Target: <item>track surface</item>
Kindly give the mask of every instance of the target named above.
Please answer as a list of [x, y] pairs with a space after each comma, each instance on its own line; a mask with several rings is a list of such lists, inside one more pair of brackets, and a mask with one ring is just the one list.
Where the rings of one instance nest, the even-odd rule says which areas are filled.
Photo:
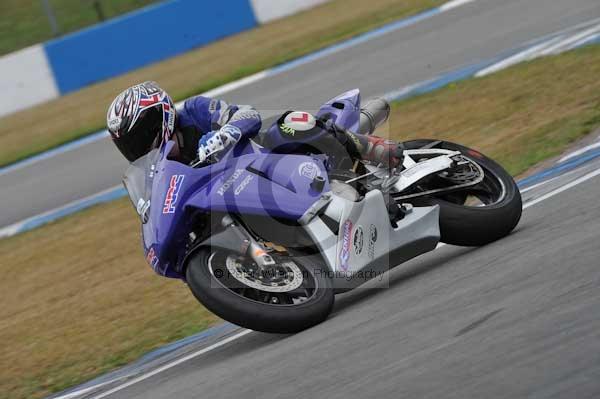
[[[137, 399], [188, 398], [316, 398], [600, 398], [600, 282], [598, 232], [600, 228], [600, 213], [597, 200], [600, 194], [600, 175], [529, 207], [516, 231], [509, 237], [487, 246], [473, 249], [446, 246], [403, 265], [389, 273], [389, 283], [372, 281], [366, 287], [337, 297], [333, 314], [326, 322], [296, 335], [284, 336], [252, 332], [209, 352], [111, 394], [107, 390], [93, 397]], [[528, 203], [600, 167], [599, 160], [525, 193], [524, 200]]]
[[[287, 108], [313, 109], [330, 97], [353, 87], [360, 87], [365, 96], [377, 95], [427, 79], [449, 70], [487, 58], [536, 38], [600, 17], [600, 2], [593, 0], [479, 0], [421, 22], [267, 79], [228, 93], [222, 97], [232, 102], [251, 103], [264, 111], [279, 110], [282, 104]], [[0, 203], [6, 204], [0, 216], [0, 227], [13, 223], [99, 192], [118, 184], [126, 163], [107, 139], [87, 145], [15, 171], [0, 175]]]

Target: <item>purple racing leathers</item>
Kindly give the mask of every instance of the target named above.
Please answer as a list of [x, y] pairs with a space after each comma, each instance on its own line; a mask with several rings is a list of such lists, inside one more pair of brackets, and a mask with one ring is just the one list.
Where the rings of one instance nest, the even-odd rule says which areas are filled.
[[253, 107], [246, 105], [233, 105], [221, 100], [199, 96], [187, 99], [177, 113], [176, 130], [177, 141], [179, 145], [179, 154], [177, 158], [184, 163], [189, 163], [196, 157], [199, 138], [210, 131], [219, 130], [224, 124], [230, 124], [240, 129], [243, 138], [253, 138], [259, 131], [262, 124], [260, 115]]

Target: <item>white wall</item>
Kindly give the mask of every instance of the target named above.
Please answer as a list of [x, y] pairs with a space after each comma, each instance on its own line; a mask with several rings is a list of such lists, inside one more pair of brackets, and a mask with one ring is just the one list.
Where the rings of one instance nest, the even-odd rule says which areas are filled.
[[59, 93], [42, 45], [37, 45], [0, 57], [0, 110], [0, 117], [58, 97]]
[[324, 3], [329, 0], [251, 0], [251, 3], [258, 21], [260, 24], [279, 18], [290, 15], [299, 11], [313, 7], [319, 4]]

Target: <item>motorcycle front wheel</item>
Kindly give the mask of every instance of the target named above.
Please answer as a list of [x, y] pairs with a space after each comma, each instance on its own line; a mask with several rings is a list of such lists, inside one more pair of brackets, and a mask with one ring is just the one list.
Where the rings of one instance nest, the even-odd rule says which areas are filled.
[[205, 307], [218, 316], [237, 325], [254, 330], [271, 333], [293, 333], [301, 331], [324, 321], [331, 311], [334, 301], [331, 277], [318, 268], [308, 265], [305, 260], [282, 256], [274, 257], [276, 264], [267, 270], [261, 269], [250, 258], [223, 250], [201, 249], [193, 255], [188, 263], [186, 274], [187, 282], [193, 294]]
[[[511, 175], [499, 164], [477, 151], [461, 145], [445, 141], [429, 140], [416, 140], [403, 143], [407, 149], [432, 148], [438, 148], [455, 151], [460, 151], [463, 156], [480, 166], [484, 173], [484, 178], [480, 183], [460, 190], [418, 197], [402, 201], [411, 203], [416, 206], [423, 206], [440, 205], [440, 223], [441, 241], [449, 244], [463, 246], [481, 246], [497, 240], [507, 235], [517, 226], [522, 214], [522, 201], [519, 189]], [[443, 187], [447, 183], [448, 178], [440, 177], [427, 182], [421, 187], [423, 191]], [[465, 180], [469, 178], [463, 174], [457, 173], [458, 178]]]

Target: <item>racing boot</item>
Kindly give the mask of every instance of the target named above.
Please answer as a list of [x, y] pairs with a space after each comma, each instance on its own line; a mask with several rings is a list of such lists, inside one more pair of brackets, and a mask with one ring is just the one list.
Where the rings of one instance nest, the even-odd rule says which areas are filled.
[[361, 139], [367, 142], [360, 147], [362, 147], [360, 152], [362, 159], [377, 163], [381, 163], [391, 168], [396, 168], [402, 164], [403, 160], [403, 145], [397, 142], [379, 137], [370, 135], [371, 136], [362, 136]]

